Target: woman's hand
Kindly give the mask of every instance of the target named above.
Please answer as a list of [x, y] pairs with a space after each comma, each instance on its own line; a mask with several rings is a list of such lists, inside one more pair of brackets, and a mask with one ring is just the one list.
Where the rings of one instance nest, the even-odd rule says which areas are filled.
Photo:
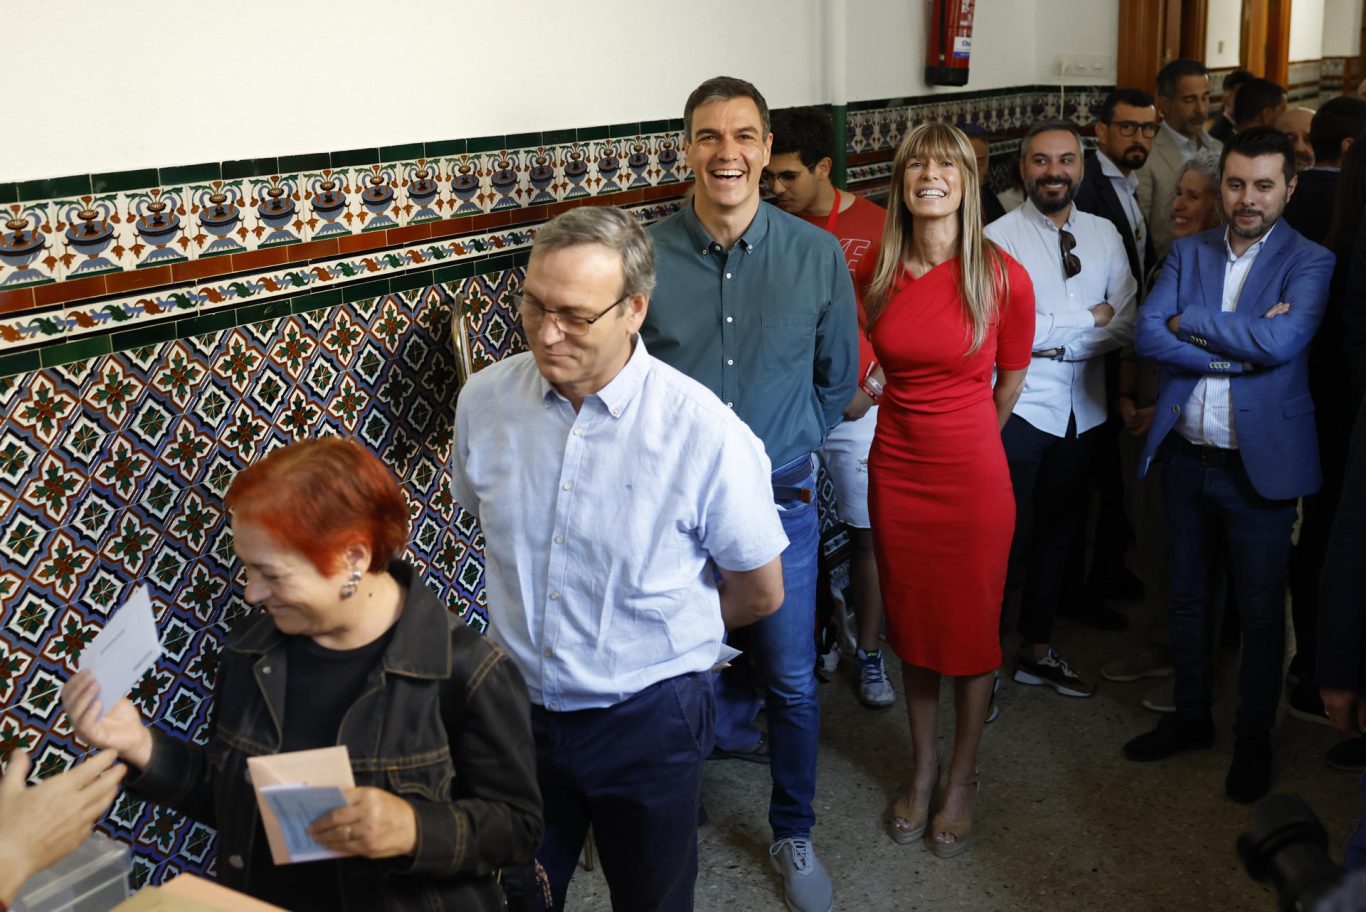
[[142, 769], [150, 762], [153, 743], [151, 733], [144, 724], [138, 711], [127, 698], [122, 698], [101, 718], [102, 705], [99, 701], [99, 683], [89, 671], [80, 671], [63, 686], [61, 701], [74, 730], [84, 740], [97, 748], [117, 751], [120, 757], [127, 763]]
[[60, 774], [52, 776], [31, 787], [25, 785], [31, 763], [23, 750], [11, 754], [7, 773], [0, 782], [0, 857], [6, 860], [0, 872], [0, 901], [12, 902], [25, 879], [33, 873], [54, 863], [76, 848], [107, 810], [116, 795], [125, 767], [116, 764], [117, 756], [113, 751], [102, 752]]
[[416, 817], [409, 803], [386, 790], [370, 787], [342, 789], [348, 804], [317, 819], [309, 828], [310, 834], [326, 848], [343, 853], [375, 859], [412, 854], [416, 851], [417, 835]]

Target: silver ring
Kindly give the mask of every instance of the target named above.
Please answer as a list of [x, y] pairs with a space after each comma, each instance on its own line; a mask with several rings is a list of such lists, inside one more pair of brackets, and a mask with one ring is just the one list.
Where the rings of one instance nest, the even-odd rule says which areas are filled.
[[348, 824], [346, 831], [346, 841], [350, 841], [352, 837], [352, 826]]

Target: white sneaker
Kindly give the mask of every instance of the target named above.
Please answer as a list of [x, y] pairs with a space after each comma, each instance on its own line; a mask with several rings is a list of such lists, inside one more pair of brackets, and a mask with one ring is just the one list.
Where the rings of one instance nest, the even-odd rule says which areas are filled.
[[895, 701], [895, 693], [887, 677], [881, 651], [877, 650], [869, 652], [859, 649], [856, 654], [859, 665], [859, 699], [868, 708], [884, 708], [892, 705]]
[[771, 863], [783, 878], [786, 905], [793, 912], [833, 912], [833, 887], [828, 874], [815, 855], [809, 837], [789, 837], [776, 841], [770, 848]]

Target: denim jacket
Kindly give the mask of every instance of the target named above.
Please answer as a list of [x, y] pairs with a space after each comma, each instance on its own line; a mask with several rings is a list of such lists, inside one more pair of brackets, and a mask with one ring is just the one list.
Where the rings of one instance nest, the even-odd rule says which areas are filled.
[[[494, 874], [501, 866], [530, 861], [540, 840], [542, 819], [526, 685], [502, 649], [452, 617], [406, 563], [395, 562], [388, 570], [409, 593], [391, 641], [343, 719], [337, 741], [348, 748], [356, 785], [382, 788], [407, 800], [416, 814], [417, 840], [414, 855], [378, 860], [350, 858], [340, 860], [341, 892], [347, 910], [495, 910], [504, 907]], [[170, 806], [219, 830], [217, 877], [224, 886], [251, 893], [253, 844], [259, 833], [257, 803], [247, 771], [247, 757], [279, 752], [286, 681], [286, 640], [268, 615], [252, 614], [222, 650], [210, 735], [204, 746], [184, 742], [153, 728], [154, 747], [149, 765], [126, 783], [139, 796]]]

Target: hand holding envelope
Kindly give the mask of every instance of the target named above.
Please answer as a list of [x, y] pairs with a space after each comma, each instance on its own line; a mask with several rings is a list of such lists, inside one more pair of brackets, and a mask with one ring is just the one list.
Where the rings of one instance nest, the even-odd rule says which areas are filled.
[[373, 787], [355, 787], [346, 747], [337, 747], [254, 757], [247, 760], [273, 859], [277, 865], [354, 855], [378, 859], [413, 853], [416, 847], [416, 818], [411, 806], [400, 797]]

